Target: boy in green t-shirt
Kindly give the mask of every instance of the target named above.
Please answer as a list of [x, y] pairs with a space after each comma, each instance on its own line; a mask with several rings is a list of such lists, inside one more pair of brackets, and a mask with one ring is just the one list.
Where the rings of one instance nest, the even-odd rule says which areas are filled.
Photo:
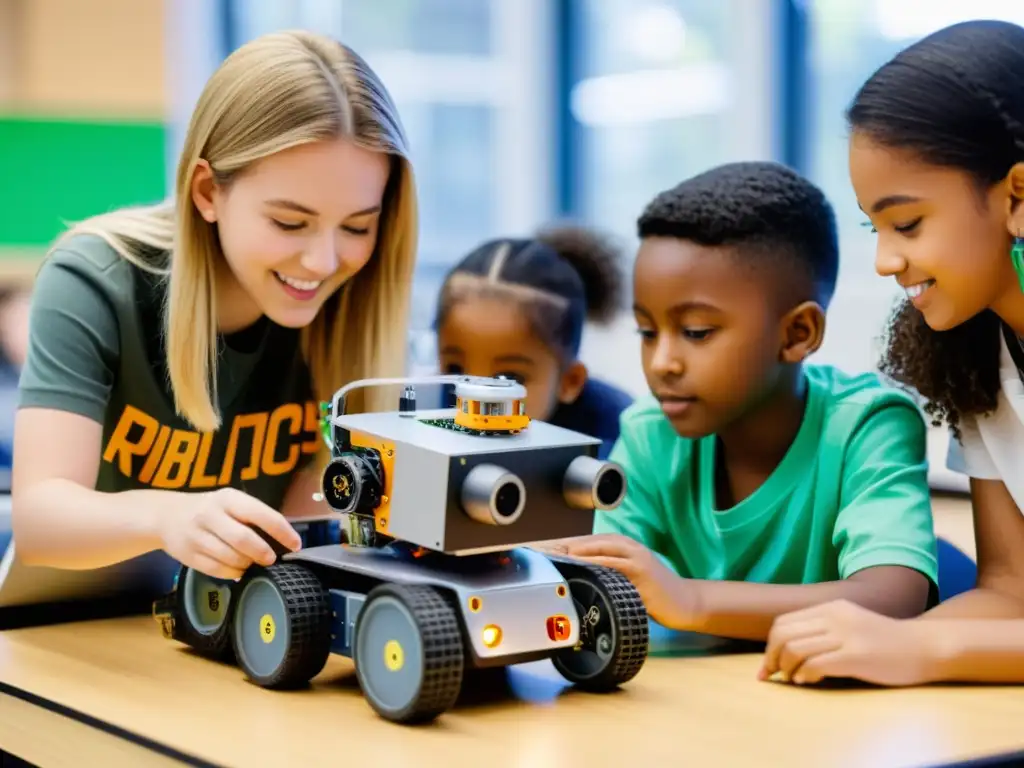
[[871, 374], [852, 376], [826, 366], [804, 366], [805, 359], [819, 348], [838, 271], [838, 247], [832, 208], [816, 186], [779, 164], [754, 162], [724, 165], [658, 195], [639, 219], [640, 246], [634, 272], [634, 312], [640, 331], [644, 373], [652, 394], [637, 401], [622, 416], [621, 435], [609, 458], [622, 464], [628, 478], [628, 494], [619, 509], [597, 514], [595, 535], [556, 543], [556, 551], [621, 570], [636, 583], [653, 619], [671, 628], [749, 640], [765, 640], [775, 617], [820, 602], [845, 599], [897, 618], [923, 612], [937, 595], [936, 548], [927, 478], [925, 423], [914, 400]]

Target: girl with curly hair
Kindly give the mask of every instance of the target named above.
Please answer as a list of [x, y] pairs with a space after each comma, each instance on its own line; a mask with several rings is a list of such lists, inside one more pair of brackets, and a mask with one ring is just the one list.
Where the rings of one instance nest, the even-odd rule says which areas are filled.
[[858, 201], [878, 236], [876, 270], [895, 279], [907, 294], [891, 323], [882, 370], [922, 394], [934, 423], [948, 425], [952, 435], [948, 466], [970, 477], [978, 560], [977, 587], [943, 603], [915, 620], [894, 620], [845, 603], [828, 604], [778, 618], [771, 633], [762, 674], [808, 684], [829, 677], [854, 678], [885, 685], [908, 685], [939, 681], [1024, 682], [1024, 264], [1024, 27], [997, 21], [972, 21], [945, 28], [909, 47], [876, 71], [858, 92], [847, 114], [852, 131], [848, 165]]

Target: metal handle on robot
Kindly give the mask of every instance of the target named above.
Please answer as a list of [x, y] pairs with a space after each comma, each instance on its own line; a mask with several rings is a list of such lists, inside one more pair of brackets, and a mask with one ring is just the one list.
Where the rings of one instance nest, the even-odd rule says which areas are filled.
[[345, 397], [351, 392], [357, 389], [380, 386], [412, 385], [429, 384], [448, 384], [467, 383], [498, 387], [511, 387], [520, 386], [512, 379], [475, 376], [470, 376], [462, 374], [440, 374], [417, 377], [403, 377], [363, 379], [351, 382], [338, 389], [332, 399], [330, 415], [333, 423], [334, 419], [345, 414]]

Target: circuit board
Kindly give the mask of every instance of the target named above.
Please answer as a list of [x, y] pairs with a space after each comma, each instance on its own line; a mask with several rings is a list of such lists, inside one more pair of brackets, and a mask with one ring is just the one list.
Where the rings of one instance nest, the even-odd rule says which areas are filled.
[[510, 432], [477, 430], [465, 427], [456, 423], [453, 418], [444, 418], [442, 419], [420, 419], [421, 423], [431, 426], [437, 427], [464, 434], [489, 437], [506, 437]]
[[325, 442], [329, 447], [333, 447], [331, 423], [331, 404], [327, 402], [321, 402], [319, 409], [320, 416], [319, 421], [319, 428], [321, 435]]

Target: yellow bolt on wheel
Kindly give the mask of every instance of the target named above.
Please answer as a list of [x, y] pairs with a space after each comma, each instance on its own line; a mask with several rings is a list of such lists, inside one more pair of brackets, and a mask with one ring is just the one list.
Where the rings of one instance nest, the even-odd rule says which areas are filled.
[[273, 640], [275, 635], [275, 624], [271, 614], [264, 614], [260, 620], [260, 635], [264, 643], [270, 644]]
[[400, 670], [404, 664], [404, 653], [401, 645], [396, 640], [389, 640], [384, 647], [384, 660], [386, 668], [390, 671], [394, 672]]

